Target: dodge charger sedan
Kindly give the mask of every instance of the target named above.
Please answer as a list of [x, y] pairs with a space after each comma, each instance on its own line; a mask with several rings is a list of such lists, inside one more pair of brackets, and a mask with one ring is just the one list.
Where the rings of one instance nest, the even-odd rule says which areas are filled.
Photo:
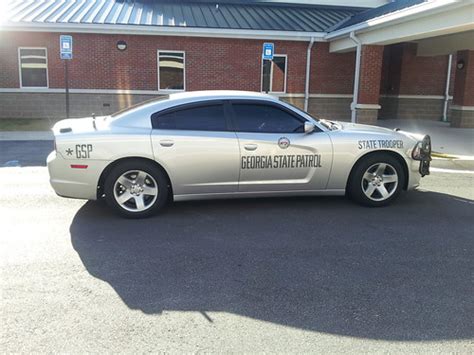
[[53, 128], [56, 149], [47, 158], [51, 185], [59, 196], [92, 200], [104, 198], [110, 207], [125, 217], [138, 218], [149, 216], [161, 210], [171, 200], [179, 201], [196, 199], [309, 195], [344, 195], [361, 204], [369, 206], [384, 206], [395, 200], [403, 190], [409, 190], [417, 186], [421, 177], [428, 174], [431, 157], [431, 144], [429, 136], [420, 136], [398, 130], [392, 130], [371, 126], [318, 119], [291, 105], [266, 94], [234, 91], [204, 91], [174, 94], [146, 102], [109, 116], [61, 120]]

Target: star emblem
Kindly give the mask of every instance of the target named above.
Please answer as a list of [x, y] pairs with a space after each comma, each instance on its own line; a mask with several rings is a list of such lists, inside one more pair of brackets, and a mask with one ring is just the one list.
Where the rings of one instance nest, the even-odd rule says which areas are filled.
[[68, 156], [72, 155], [73, 151], [71, 148], [68, 148], [66, 151], [66, 152]]

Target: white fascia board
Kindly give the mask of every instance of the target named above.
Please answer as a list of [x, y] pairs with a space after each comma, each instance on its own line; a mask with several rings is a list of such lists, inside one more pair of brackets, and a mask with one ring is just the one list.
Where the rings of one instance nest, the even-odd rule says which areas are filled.
[[[410, 41], [464, 31], [472, 30], [474, 27], [474, 1], [466, 1], [460, 6], [458, 2], [456, 6], [435, 10], [407, 18], [403, 21], [396, 21], [379, 26], [376, 28], [367, 28], [357, 33], [358, 39], [364, 44], [372, 44], [385, 45], [395, 43]], [[331, 40], [330, 48], [330, 52], [344, 52], [352, 49], [356, 44], [347, 36]], [[469, 9], [465, 9], [467, 3]]]
[[196, 28], [178, 27], [153, 26], [133, 25], [120, 25], [65, 23], [13, 23], [9, 22], [0, 27], [0, 31], [20, 31], [43, 32], [93, 33], [98, 34], [116, 34], [139, 35], [183, 36], [198, 37], [228, 38], [245, 39], [272, 40], [309, 41], [312, 37], [316, 41], [321, 42], [325, 42], [325, 37], [327, 33], [323, 32], [280, 31], [265, 31], [251, 30], [229, 29]]
[[411, 7], [387, 14], [373, 19], [331, 32], [326, 35], [326, 40], [330, 40], [349, 35], [351, 31], [357, 32], [364, 29], [371, 28], [397, 20], [405, 20], [407, 16], [420, 15], [424, 15], [426, 11], [438, 9], [447, 5], [472, 3], [472, 0], [463, 1], [455, 0], [432, 0]]

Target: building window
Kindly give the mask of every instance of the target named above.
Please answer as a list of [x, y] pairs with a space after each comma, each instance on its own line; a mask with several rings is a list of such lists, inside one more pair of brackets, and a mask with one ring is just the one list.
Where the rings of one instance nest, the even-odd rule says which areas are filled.
[[181, 91], [185, 90], [185, 53], [180, 51], [158, 51], [158, 86], [159, 90], [172, 91]]
[[47, 52], [46, 48], [19, 48], [20, 83], [20, 87], [34, 87], [47, 88], [48, 86]]
[[287, 62], [287, 55], [275, 55], [273, 60], [269, 60], [265, 59], [262, 62], [262, 92], [282, 93], [286, 92], [286, 84]]

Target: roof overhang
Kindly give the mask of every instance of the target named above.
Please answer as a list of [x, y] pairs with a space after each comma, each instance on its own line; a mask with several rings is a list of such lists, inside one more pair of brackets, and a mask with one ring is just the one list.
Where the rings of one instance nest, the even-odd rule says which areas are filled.
[[429, 38], [417, 41], [417, 56], [427, 56], [446, 55], [451, 54], [459, 50], [474, 50], [474, 31], [469, 31], [442, 36]]
[[354, 32], [363, 45], [383, 45], [418, 40], [438, 36], [468, 31], [474, 29], [474, 0], [438, 0], [426, 2], [358, 24], [329, 33], [325, 38], [331, 42], [330, 47], [330, 52], [343, 52], [353, 50], [356, 45], [349, 37], [350, 33]]
[[315, 41], [325, 41], [326, 32], [275, 31], [273, 30], [262, 31], [239, 29], [195, 28], [197, 27], [178, 27], [131, 25], [124, 25], [116, 24], [112, 25], [102, 24], [68, 23], [63, 24], [35, 23], [8, 22], [0, 26], [0, 31], [54, 32], [67, 33], [82, 33], [144, 35], [177, 36], [202, 37], [247, 39], [272, 40], [310, 41], [312, 37]]

